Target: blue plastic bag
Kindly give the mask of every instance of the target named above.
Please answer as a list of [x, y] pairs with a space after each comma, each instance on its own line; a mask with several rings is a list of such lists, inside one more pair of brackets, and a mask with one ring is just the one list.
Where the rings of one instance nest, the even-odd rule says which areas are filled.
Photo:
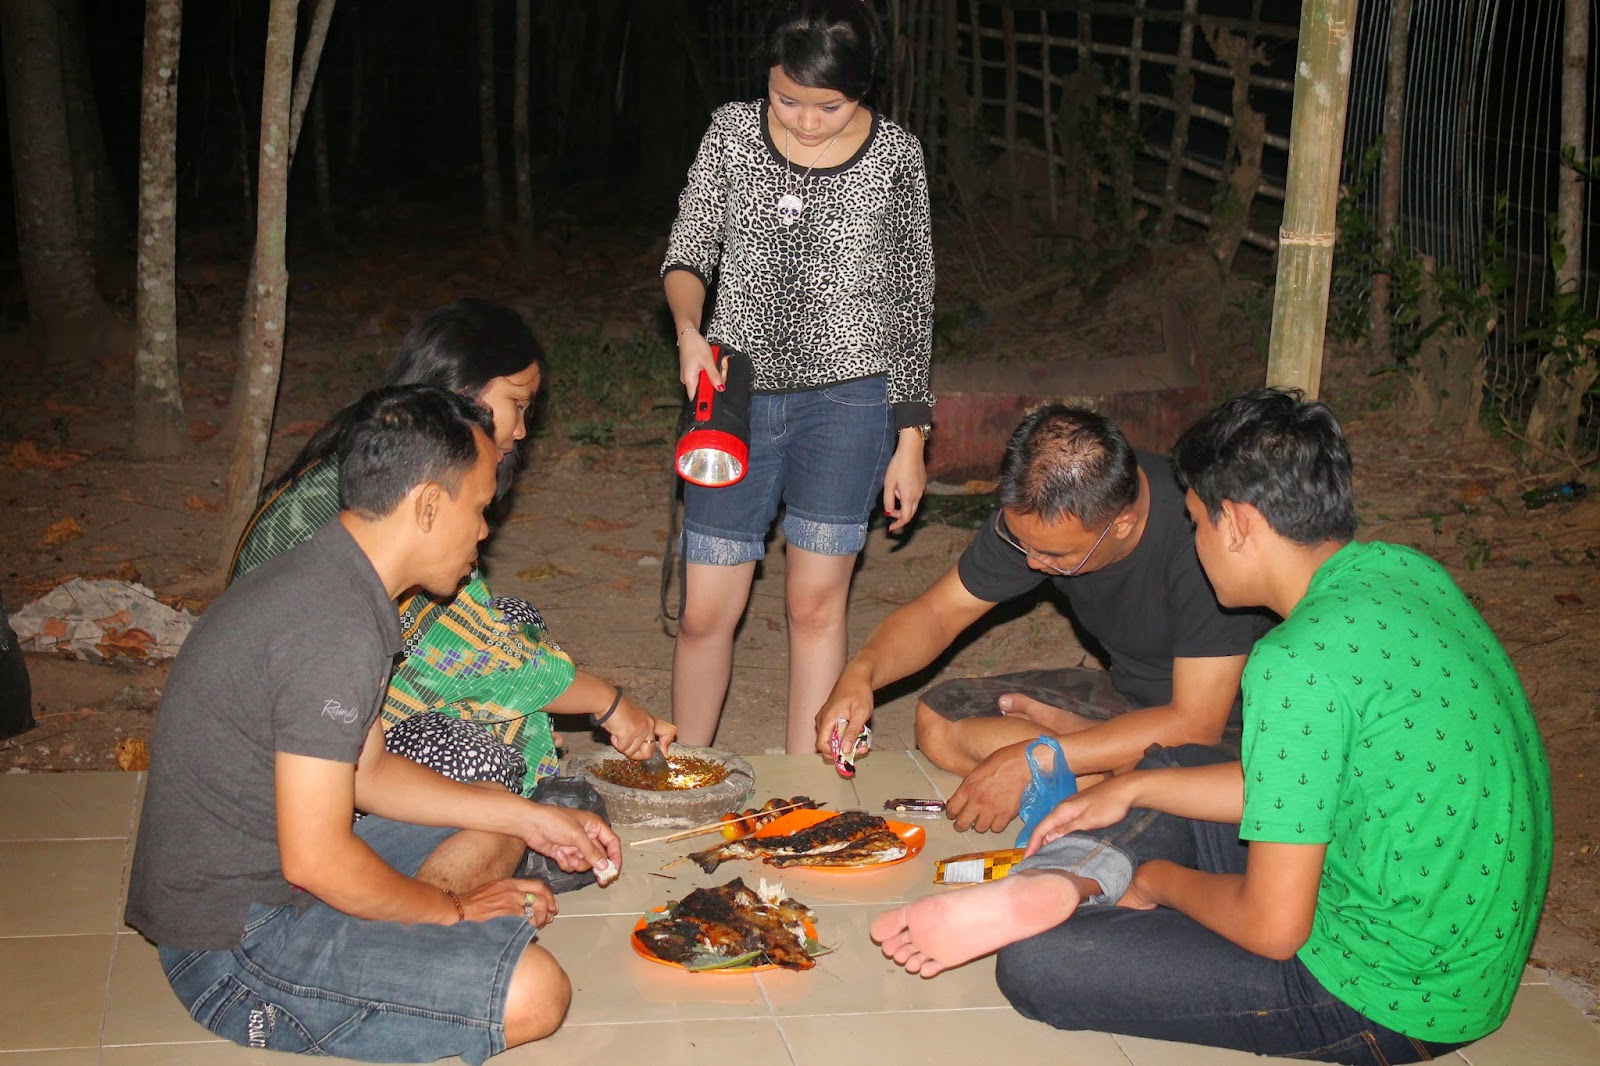
[[[1019, 812], [1023, 827], [1016, 840], [1016, 846], [1024, 846], [1036, 826], [1061, 802], [1077, 792], [1076, 777], [1068, 767], [1065, 754], [1056, 738], [1052, 736], [1042, 736], [1029, 744], [1025, 753], [1030, 770], [1030, 780], [1023, 790]], [[1035, 748], [1047, 747], [1053, 751], [1055, 757], [1053, 769], [1047, 771], [1041, 768], [1034, 755]]]

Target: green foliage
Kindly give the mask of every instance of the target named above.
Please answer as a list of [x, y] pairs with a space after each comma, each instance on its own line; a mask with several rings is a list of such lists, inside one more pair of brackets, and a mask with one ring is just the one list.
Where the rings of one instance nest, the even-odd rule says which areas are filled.
[[1352, 342], [1366, 338], [1370, 325], [1370, 289], [1372, 276], [1382, 270], [1382, 239], [1374, 221], [1361, 205], [1380, 160], [1380, 144], [1374, 143], [1363, 155], [1352, 182], [1342, 187], [1336, 210], [1336, 242], [1329, 299], [1328, 332], [1337, 339]]
[[583, 334], [563, 333], [555, 335], [547, 345], [550, 367], [547, 405], [543, 424], [577, 442], [605, 446], [614, 442], [619, 429], [669, 428], [675, 420], [682, 391], [677, 379], [678, 365], [672, 347], [655, 336], [620, 342]]
[[[1533, 324], [1521, 332], [1515, 340], [1520, 344], [1532, 344], [1541, 354], [1551, 356], [1548, 362], [1541, 362], [1542, 372], [1564, 376], [1593, 359], [1593, 337], [1600, 328], [1600, 318], [1583, 303], [1580, 290], [1558, 288], [1548, 299]], [[1551, 272], [1558, 277], [1567, 261], [1567, 250], [1559, 234], [1554, 216], [1548, 220], [1548, 243]], [[1570, 156], [1574, 151], [1569, 147], [1565, 152]]]
[[1265, 358], [1269, 350], [1273, 313], [1274, 291], [1273, 285], [1245, 280], [1238, 287], [1238, 295], [1230, 303], [1239, 313], [1247, 332], [1252, 347]]

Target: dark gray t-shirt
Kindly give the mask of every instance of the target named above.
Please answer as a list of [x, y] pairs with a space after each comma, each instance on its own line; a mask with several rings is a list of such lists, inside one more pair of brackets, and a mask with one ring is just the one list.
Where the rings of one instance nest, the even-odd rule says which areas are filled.
[[[1136, 458], [1150, 486], [1149, 516], [1139, 542], [1130, 555], [1106, 567], [1073, 577], [1055, 577], [1030, 569], [1023, 554], [1000, 539], [990, 520], [961, 556], [957, 570], [965, 588], [977, 598], [998, 604], [1029, 592], [1042, 581], [1050, 579], [1066, 601], [1077, 623], [1105, 649], [1112, 682], [1117, 691], [1137, 707], [1167, 705], [1172, 699], [1172, 666], [1174, 658], [1207, 658], [1248, 654], [1256, 640], [1277, 622], [1265, 611], [1234, 611], [1221, 608], [1196, 556], [1192, 531], [1183, 498], [1166, 457], [1140, 452]], [[1238, 723], [1239, 705], [1237, 697], [1229, 720]]]
[[397, 611], [369, 559], [336, 520], [298, 547], [264, 564], [227, 590], [201, 617], [173, 666], [158, 714], [151, 764], [130, 881], [126, 920], [160, 946], [192, 950], [232, 948], [239, 943], [248, 904], [283, 905], [295, 897], [280, 868], [275, 803], [275, 753], [281, 752], [354, 764], [380, 707], [401, 637]]

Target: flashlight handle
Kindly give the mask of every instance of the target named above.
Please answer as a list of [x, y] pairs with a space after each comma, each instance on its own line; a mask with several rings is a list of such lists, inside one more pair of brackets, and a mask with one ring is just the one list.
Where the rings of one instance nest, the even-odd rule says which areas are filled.
[[699, 375], [694, 407], [694, 422], [701, 423], [708, 421], [711, 415], [713, 399], [715, 388], [708, 373], [702, 370]]
[[[708, 421], [712, 413], [714, 396], [716, 389], [708, 373], [702, 369], [698, 378], [694, 407], [694, 421], [698, 423]], [[711, 350], [714, 359], [718, 359], [720, 355], [720, 345], [712, 345]]]

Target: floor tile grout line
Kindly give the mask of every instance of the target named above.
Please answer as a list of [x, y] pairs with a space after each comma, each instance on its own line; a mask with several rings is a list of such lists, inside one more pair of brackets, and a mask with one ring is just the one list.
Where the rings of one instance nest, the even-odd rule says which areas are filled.
[[106, 967], [99, 1023], [96, 1034], [97, 1045], [103, 1049], [110, 1003], [112, 978], [121, 945], [121, 935], [116, 935], [113, 939]]
[[125, 841], [129, 839], [129, 834], [106, 834], [91, 836], [59, 836], [37, 837], [0, 837], [0, 845], [50, 843], [82, 843], [86, 842]]
[[775, 1028], [783, 1045], [791, 1066], [800, 1066], [799, 1059], [795, 1049], [791, 1043], [780, 1019], [774, 1016], [772, 1020]]

